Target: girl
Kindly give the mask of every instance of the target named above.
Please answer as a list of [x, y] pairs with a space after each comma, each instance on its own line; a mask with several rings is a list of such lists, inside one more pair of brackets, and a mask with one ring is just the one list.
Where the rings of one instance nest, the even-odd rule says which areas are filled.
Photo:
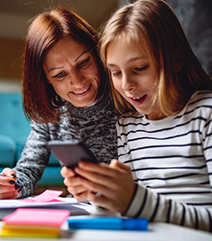
[[[79, 174], [78, 181], [89, 190], [86, 197], [91, 201], [106, 208], [119, 212], [124, 216], [133, 217], [145, 217], [152, 221], [166, 222], [204, 230], [212, 231], [212, 143], [212, 80], [201, 67], [200, 63], [192, 51], [180, 24], [176, 16], [170, 6], [162, 0], [141, 0], [123, 7], [114, 14], [105, 27], [101, 41], [101, 55], [111, 74], [111, 84], [116, 107], [122, 115], [117, 123], [118, 139], [118, 159], [111, 162], [110, 166], [89, 164], [81, 162], [75, 170]], [[77, 192], [73, 183], [67, 178], [70, 190]]]

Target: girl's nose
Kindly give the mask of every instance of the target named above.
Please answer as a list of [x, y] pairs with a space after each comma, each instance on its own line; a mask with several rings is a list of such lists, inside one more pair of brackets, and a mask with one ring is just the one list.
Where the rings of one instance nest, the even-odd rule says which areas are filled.
[[122, 89], [128, 91], [132, 90], [134, 89], [136, 85], [132, 78], [133, 77], [128, 76], [130, 75], [124, 74], [122, 78]]

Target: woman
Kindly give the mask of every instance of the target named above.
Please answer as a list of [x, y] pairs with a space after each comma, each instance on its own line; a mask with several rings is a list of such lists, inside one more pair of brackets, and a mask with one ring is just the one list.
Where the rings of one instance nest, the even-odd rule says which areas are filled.
[[[26, 40], [23, 85], [23, 105], [26, 115], [31, 121], [32, 130], [28, 138], [20, 159], [13, 170], [6, 168], [0, 173], [5, 177], [0, 177], [0, 198], [13, 198], [31, 195], [42, 175], [45, 168], [48, 164], [50, 154], [50, 150], [47, 146], [48, 141], [53, 140], [62, 140], [77, 139], [85, 143], [85, 144], [100, 162], [109, 163], [112, 158], [117, 155], [116, 134], [115, 122], [116, 118], [108, 82], [108, 77], [100, 59], [97, 47], [99, 39], [96, 33], [87, 22], [75, 13], [67, 9], [59, 8], [48, 12], [42, 13], [36, 17], [29, 28]], [[15, 189], [15, 180], [17, 184], [26, 187], [19, 193], [21, 189]]]
[[[109, 165], [80, 162], [75, 170], [78, 175], [77, 184], [81, 183], [89, 192], [76, 196], [79, 200], [83, 197], [98, 205], [120, 213], [124, 216], [133, 217], [145, 217], [151, 222], [166, 222], [212, 232], [212, 143], [212, 80], [203, 69], [193, 52], [178, 20], [170, 6], [164, 0], [141, 0], [126, 6], [117, 11], [108, 22], [104, 30], [101, 41], [101, 55], [111, 74], [111, 84], [116, 107], [122, 115], [117, 123], [118, 141], [118, 160], [113, 160]], [[68, 190], [78, 194], [78, 188], [68, 175], [68, 169], [63, 174]]]

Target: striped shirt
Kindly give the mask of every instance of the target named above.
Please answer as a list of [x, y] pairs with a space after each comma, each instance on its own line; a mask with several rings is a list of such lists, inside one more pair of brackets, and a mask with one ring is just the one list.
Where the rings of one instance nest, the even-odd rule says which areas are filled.
[[130, 204], [124, 215], [132, 217], [144, 217], [152, 221], [168, 222], [198, 229], [212, 231], [212, 125], [212, 93], [208, 91], [197, 91], [192, 96], [182, 111], [177, 115], [154, 121], [146, 119], [144, 115], [138, 113], [134, 114], [130, 117], [121, 117], [117, 123], [118, 141], [118, 153], [119, 161], [127, 164], [131, 167], [133, 176], [136, 183], [134, 194]]

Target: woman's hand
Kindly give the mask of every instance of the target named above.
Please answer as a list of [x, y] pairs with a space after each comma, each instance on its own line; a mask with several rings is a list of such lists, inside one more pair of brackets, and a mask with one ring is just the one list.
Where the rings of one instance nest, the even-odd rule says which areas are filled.
[[86, 198], [90, 201], [98, 205], [111, 210], [117, 212], [123, 213], [126, 209], [132, 197], [134, 191], [135, 185], [130, 167], [125, 164], [121, 163], [115, 159], [111, 161], [110, 165], [102, 164], [103, 163], [95, 164], [87, 162], [80, 162], [76, 168], [75, 167], [75, 172], [81, 176], [76, 177], [76, 183], [80, 184], [84, 187], [83, 191], [88, 190]]
[[68, 192], [72, 194], [79, 202], [82, 201], [84, 201], [87, 197], [87, 189], [78, 182], [78, 177], [77, 177], [75, 172], [71, 169], [66, 167], [63, 167], [61, 170], [61, 174], [65, 179], [64, 178], [64, 183], [67, 187]]
[[15, 189], [15, 183], [17, 179], [15, 171], [13, 169], [5, 168], [0, 174], [0, 199], [15, 199], [17, 198], [19, 194], [18, 189]]

